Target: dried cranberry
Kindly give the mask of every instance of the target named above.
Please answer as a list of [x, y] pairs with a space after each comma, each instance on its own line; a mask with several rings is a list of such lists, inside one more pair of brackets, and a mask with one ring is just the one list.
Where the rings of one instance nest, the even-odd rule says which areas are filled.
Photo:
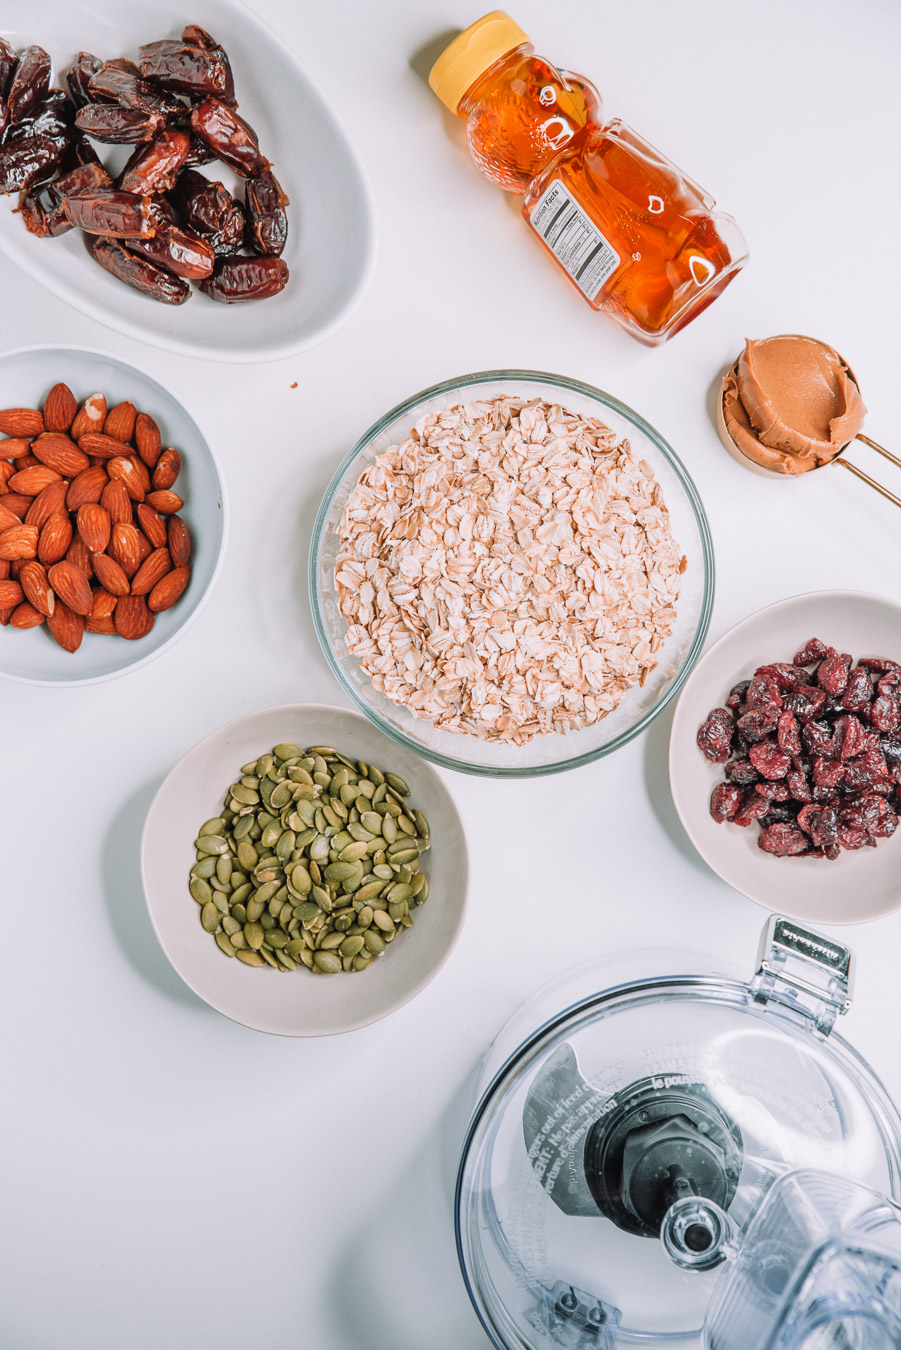
[[759, 782], [755, 786], [755, 790], [768, 801], [787, 801], [791, 795], [788, 787], [784, 780]]
[[726, 708], [714, 708], [697, 733], [697, 744], [707, 758], [713, 763], [724, 763], [728, 760], [734, 723], [732, 713]]
[[896, 662], [890, 659], [865, 657], [859, 659], [858, 665], [874, 673], [881, 675], [890, 671], [901, 670], [901, 666]]
[[783, 699], [783, 707], [791, 711], [803, 722], [815, 718], [822, 708], [827, 698], [825, 691], [811, 685], [805, 684], [793, 691], [787, 692]]
[[736, 709], [742, 706], [744, 699], [744, 695], [751, 681], [746, 680], [738, 683], [731, 690], [729, 696], [726, 701], [726, 706], [730, 709]]
[[796, 856], [807, 852], [809, 847], [808, 838], [801, 829], [794, 825], [786, 823], [776, 823], [762, 830], [758, 839], [758, 845], [764, 851], [778, 857]]
[[798, 825], [809, 834], [815, 846], [825, 848], [836, 841], [839, 823], [835, 809], [830, 805], [805, 805], [799, 812], [797, 817]]
[[732, 818], [736, 824], [744, 827], [750, 825], [753, 820], [757, 820], [766, 814], [769, 806], [768, 802], [752, 788], [745, 790], [741, 803]]
[[793, 770], [787, 775], [786, 782], [793, 798], [799, 802], [810, 802], [812, 798], [811, 787], [805, 774], [798, 770]]
[[842, 695], [842, 702], [845, 709], [858, 712], [866, 708], [872, 699], [873, 687], [867, 671], [858, 665], [850, 674], [846, 687]]
[[738, 727], [736, 726], [731, 743], [731, 751], [733, 755], [746, 758], [750, 743]]
[[731, 784], [723, 783], [715, 787], [711, 796], [710, 807], [710, 814], [715, 821], [721, 823], [733, 817], [742, 800], [742, 792], [740, 788]]
[[764, 708], [774, 705], [780, 706], [782, 702], [781, 692], [776, 681], [769, 676], [757, 672], [751, 681], [745, 695], [745, 705], [748, 710], [755, 708]]
[[761, 777], [749, 759], [741, 758], [729, 762], [725, 770], [727, 777], [731, 782], [744, 786], [756, 783]]
[[836, 720], [833, 738], [834, 744], [833, 757], [838, 758], [844, 761], [852, 759], [864, 753], [867, 748], [868, 733], [857, 717], [852, 714], [844, 714]]
[[759, 742], [776, 729], [779, 716], [779, 708], [775, 705], [769, 705], [765, 707], [754, 708], [742, 714], [737, 723], [737, 727], [748, 742], [754, 743]]
[[841, 847], [850, 850], [856, 850], [868, 845], [872, 845], [874, 841], [871, 840], [865, 831], [861, 830], [845, 829], [840, 829], [838, 837], [838, 841]]
[[881, 676], [877, 683], [877, 690], [879, 694], [891, 694], [896, 693], [901, 687], [901, 669], [894, 669]]
[[793, 665], [798, 666], [810, 666], [820, 661], [827, 655], [827, 648], [819, 639], [813, 638], [793, 657]]
[[827, 657], [819, 666], [816, 677], [818, 685], [829, 695], [840, 695], [847, 685], [851, 663], [851, 656], [844, 656]]
[[870, 706], [869, 715], [871, 724], [876, 730], [887, 733], [897, 730], [901, 724], [901, 707], [896, 697], [890, 694], [879, 694]]
[[896, 783], [901, 784], [901, 741], [884, 737], [881, 742], [882, 753], [886, 761], [889, 774], [894, 779]]
[[803, 752], [800, 736], [799, 725], [793, 713], [786, 711], [779, 716], [777, 733], [779, 747], [790, 756], [800, 756]]
[[878, 791], [882, 790], [891, 791], [892, 781], [889, 777], [885, 758], [880, 752], [871, 750], [844, 765], [844, 782], [848, 791], [853, 792], [872, 790]]
[[805, 724], [801, 732], [804, 745], [814, 755], [819, 755], [831, 758], [835, 756], [835, 740], [830, 727], [824, 721], [812, 721]]
[[789, 690], [794, 689], [807, 682], [807, 675], [802, 669], [786, 663], [773, 663], [759, 668], [754, 675], [771, 679], [782, 690]]
[[783, 778], [791, 768], [791, 761], [790, 756], [780, 749], [775, 742], [769, 740], [751, 746], [749, 753], [750, 761], [766, 779], [776, 779]]
[[834, 789], [840, 784], [845, 773], [845, 767], [841, 762], [816, 755], [813, 760], [813, 779], [815, 787], [823, 789]]
[[783, 803], [771, 803], [766, 815], [762, 817], [760, 823], [761, 829], [765, 829], [774, 824], [781, 823], [795, 823], [795, 814], [790, 805]]

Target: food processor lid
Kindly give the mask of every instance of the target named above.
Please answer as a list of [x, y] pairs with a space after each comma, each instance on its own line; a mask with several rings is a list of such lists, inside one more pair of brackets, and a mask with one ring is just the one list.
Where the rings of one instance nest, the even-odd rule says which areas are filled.
[[901, 1191], [901, 1121], [873, 1071], [832, 1028], [850, 1005], [852, 957], [845, 947], [777, 916], [766, 926], [756, 972], [750, 981], [677, 974], [619, 985], [574, 1003], [535, 1031], [505, 1063], [481, 1099], [470, 1127], [458, 1176], [456, 1222], [461, 1267], [474, 1305], [494, 1345], [504, 1348], [596, 1347], [605, 1350], [624, 1345], [703, 1346], [708, 1307], [729, 1253], [777, 1178], [805, 1168], [843, 1177], [890, 1198]]

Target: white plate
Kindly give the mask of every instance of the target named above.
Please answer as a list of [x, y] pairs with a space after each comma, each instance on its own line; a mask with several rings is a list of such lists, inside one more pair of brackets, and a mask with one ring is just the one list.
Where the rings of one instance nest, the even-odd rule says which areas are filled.
[[[54, 85], [60, 84], [77, 51], [88, 50], [104, 60], [122, 56], [135, 59], [139, 44], [180, 34], [187, 21], [201, 24], [226, 48], [233, 68], [240, 113], [257, 131], [262, 149], [291, 200], [288, 242], [283, 256], [292, 274], [285, 291], [269, 300], [229, 306], [211, 300], [196, 289], [185, 305], [170, 306], [148, 299], [112, 277], [90, 258], [79, 231], [44, 240], [30, 235], [14, 211], [16, 196], [0, 198], [0, 249], [41, 284], [84, 313], [118, 331], [167, 350], [216, 361], [264, 361], [288, 356], [322, 342], [349, 314], [367, 283], [374, 257], [374, 221], [370, 193], [359, 158], [339, 120], [283, 40], [236, 0], [202, 0], [186, 9], [181, 0], [159, 0], [146, 7], [115, 0], [43, 0], [38, 6], [14, 0], [4, 6], [0, 32], [17, 48], [33, 43], [46, 47], [54, 63]], [[230, 190], [237, 180], [227, 167], [216, 163], [199, 170], [208, 177], [221, 179]], [[118, 166], [125, 148], [97, 146], [104, 163], [113, 152]]]
[[[423, 759], [391, 743], [360, 716], [338, 708], [310, 705], [287, 705], [249, 714], [223, 727], [194, 747], [177, 763], [157, 793], [149, 811], [142, 838], [142, 875], [150, 917], [165, 953], [185, 982], [206, 1002], [235, 1021], [261, 1031], [290, 1036], [319, 1036], [346, 1031], [372, 1023], [411, 1000], [437, 974], [456, 942], [464, 919], [468, 884], [468, 858], [462, 825], [452, 798], [434, 770]], [[225, 957], [199, 923], [199, 908], [188, 891], [188, 874], [196, 859], [193, 843], [198, 826], [221, 811], [224, 794], [242, 766], [282, 741], [306, 746], [327, 743], [345, 754], [399, 774], [411, 788], [410, 800], [428, 819], [432, 846], [422, 860], [431, 890], [426, 904], [414, 911], [414, 922], [366, 972], [316, 977], [302, 967], [291, 973], [252, 968]]]
[[0, 674], [22, 682], [59, 686], [103, 681], [150, 662], [181, 635], [198, 614], [218, 575], [224, 554], [227, 525], [224, 491], [217, 463], [199, 427], [184, 407], [155, 380], [107, 353], [84, 348], [39, 346], [0, 353], [0, 408], [21, 406], [40, 407], [51, 386], [60, 381], [67, 383], [79, 402], [98, 390], [106, 396], [109, 406], [126, 399], [158, 421], [165, 445], [176, 446], [182, 458], [182, 470], [174, 487], [186, 504], [180, 514], [190, 530], [193, 545], [191, 558], [192, 574], [187, 591], [175, 606], [157, 616], [151, 633], [138, 641], [87, 633], [76, 653], [65, 652], [42, 627], [25, 631], [0, 626]]
[[733, 627], [707, 651], [694, 669], [677, 704], [671, 732], [669, 769], [673, 798], [683, 826], [702, 857], [723, 880], [762, 906], [800, 921], [840, 924], [860, 922], [884, 916], [901, 906], [901, 831], [872, 848], [851, 852], [843, 850], [837, 859], [775, 858], [757, 846], [759, 828], [716, 823], [709, 814], [710, 792], [724, 777], [723, 766], [711, 764], [696, 746], [697, 730], [713, 707], [723, 706], [734, 684], [750, 677], [759, 665], [790, 660], [813, 636], [855, 657], [876, 656], [901, 660], [901, 605], [889, 598], [849, 591], [824, 591], [797, 596], [762, 609]]

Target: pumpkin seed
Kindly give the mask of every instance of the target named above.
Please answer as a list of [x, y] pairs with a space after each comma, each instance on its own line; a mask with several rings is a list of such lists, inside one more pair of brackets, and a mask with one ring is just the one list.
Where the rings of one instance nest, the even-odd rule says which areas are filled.
[[263, 966], [265, 962], [258, 952], [250, 949], [238, 949], [236, 953], [237, 958], [247, 965], [254, 966]]
[[214, 935], [216, 943], [226, 956], [234, 958], [236, 954], [236, 950], [231, 943], [227, 935], [223, 932], [216, 932]]
[[313, 964], [315, 969], [323, 973], [338, 973], [342, 968], [341, 958], [331, 951], [318, 951], [313, 957]]
[[204, 929], [209, 933], [214, 933], [219, 926], [220, 917], [219, 912], [212, 900], [208, 900], [202, 907], [201, 912], [201, 923]]
[[189, 889], [191, 894], [197, 903], [204, 905], [212, 899], [212, 891], [210, 886], [204, 879], [198, 878], [193, 878], [189, 884]]

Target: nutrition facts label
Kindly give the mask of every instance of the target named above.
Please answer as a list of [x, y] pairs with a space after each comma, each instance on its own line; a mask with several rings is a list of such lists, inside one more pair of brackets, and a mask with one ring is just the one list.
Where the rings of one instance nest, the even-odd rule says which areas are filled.
[[574, 280], [587, 298], [593, 300], [603, 284], [620, 263], [620, 256], [569, 194], [560, 179], [551, 182], [531, 214], [530, 223]]

